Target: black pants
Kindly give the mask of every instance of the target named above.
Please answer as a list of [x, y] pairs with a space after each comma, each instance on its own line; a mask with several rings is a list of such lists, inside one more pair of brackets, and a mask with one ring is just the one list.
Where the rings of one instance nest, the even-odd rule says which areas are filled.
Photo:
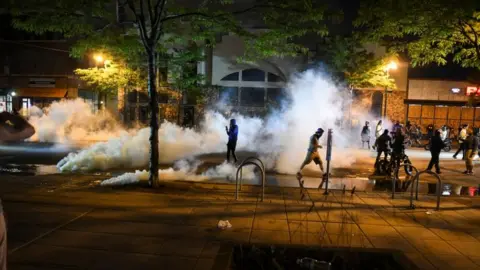
[[427, 170], [431, 170], [434, 165], [437, 173], [440, 172], [439, 159], [440, 152], [431, 152], [431, 159], [428, 166]]
[[235, 153], [236, 147], [236, 142], [230, 142], [228, 143], [227, 144], [227, 162], [230, 162], [230, 153], [231, 153], [233, 157], [235, 162], [237, 162], [237, 158]]
[[462, 159], [465, 159], [465, 143], [463, 142], [464, 143], [460, 143], [459, 148], [453, 156], [456, 157], [460, 152], [461, 150], [462, 152]]
[[378, 150], [376, 159], [374, 167], [376, 168], [379, 161], [382, 153], [384, 153], [384, 160], [388, 159], [387, 158], [387, 150]]

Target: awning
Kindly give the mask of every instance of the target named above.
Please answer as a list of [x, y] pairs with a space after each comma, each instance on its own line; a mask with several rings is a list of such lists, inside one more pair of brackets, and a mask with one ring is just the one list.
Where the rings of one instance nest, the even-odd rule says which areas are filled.
[[68, 92], [66, 88], [18, 88], [20, 89], [15, 89], [16, 95], [20, 97], [37, 97], [56, 98], [65, 98]]

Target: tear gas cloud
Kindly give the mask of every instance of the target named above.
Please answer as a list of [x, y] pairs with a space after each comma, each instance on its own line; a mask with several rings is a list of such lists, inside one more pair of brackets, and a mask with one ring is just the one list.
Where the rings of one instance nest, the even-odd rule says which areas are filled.
[[[172, 168], [164, 169], [159, 169], [159, 178], [163, 181], [202, 181], [215, 179], [219, 179], [223, 180], [228, 179], [235, 179], [235, 176], [237, 168], [232, 164], [225, 162], [219, 165], [209, 169], [201, 174], [197, 174], [197, 169], [201, 162], [197, 160], [190, 160], [180, 160], [176, 162]], [[126, 185], [140, 182], [141, 181], [148, 181], [149, 175], [148, 171], [144, 170], [136, 170], [135, 173], [126, 173], [119, 176], [108, 179], [101, 182], [101, 186], [122, 185]], [[257, 176], [252, 167], [245, 167], [242, 174], [243, 180], [255, 181]]]
[[[296, 172], [305, 157], [310, 137], [319, 126], [326, 131], [322, 139], [326, 141], [328, 128], [332, 128], [334, 146], [332, 164], [333, 168], [350, 166], [356, 159], [369, 157], [369, 153], [356, 151], [350, 147], [357, 148], [360, 143], [360, 130], [341, 128], [341, 122], [345, 114], [344, 105], [350, 96], [346, 95], [321, 73], [314, 70], [309, 70], [292, 77], [286, 88], [289, 102], [263, 119], [244, 116], [236, 113], [228, 114], [219, 111], [222, 104], [207, 112], [198, 130], [184, 128], [168, 122], [162, 123], [159, 130], [159, 140], [160, 162], [168, 163], [192, 157], [199, 154], [222, 152], [226, 150], [227, 137], [225, 133], [225, 125], [228, 125], [230, 118], [235, 118], [239, 127], [237, 150], [256, 151], [270, 170], [291, 174]], [[149, 152], [149, 127], [132, 132], [127, 132], [113, 124], [106, 133], [107, 141], [98, 143], [77, 153], [72, 153], [57, 164], [60, 171], [92, 170], [97, 169], [104, 170], [121, 167], [132, 168], [144, 167], [148, 164]], [[101, 126], [99, 119], [92, 125], [87, 125], [83, 119], [95, 119], [95, 115], [89, 114], [80, 100], [71, 101], [71, 108], [59, 106], [63, 103], [57, 103], [52, 106], [47, 114], [40, 117], [33, 117], [32, 124], [39, 129], [38, 140], [54, 137], [59, 142], [97, 136], [89, 131]], [[194, 174], [196, 167], [187, 166], [183, 167], [177, 163], [176, 168], [171, 171], [159, 171], [163, 177], [168, 179], [167, 175], [177, 174], [174, 178], [185, 178]], [[371, 124], [373, 142], [376, 119], [365, 113], [358, 120], [369, 120]], [[197, 177], [210, 177], [229, 174], [224, 172], [212, 173]], [[128, 177], [144, 178], [146, 173], [140, 171]], [[81, 128], [79, 134], [75, 134], [74, 128]], [[77, 120], [82, 123], [73, 127]], [[312, 162], [309, 168], [316, 168]], [[323, 149], [321, 155], [325, 156], [325, 149]]]
[[92, 106], [81, 99], [74, 100], [63, 100], [59, 102], [53, 102], [44, 112], [39, 108], [33, 105], [28, 112], [30, 124], [34, 127], [36, 132], [29, 140], [33, 141], [59, 143], [68, 143], [84, 141], [104, 141], [110, 138], [124, 134], [128, 134], [124, 129], [120, 127], [107, 111], [97, 114], [93, 113]]

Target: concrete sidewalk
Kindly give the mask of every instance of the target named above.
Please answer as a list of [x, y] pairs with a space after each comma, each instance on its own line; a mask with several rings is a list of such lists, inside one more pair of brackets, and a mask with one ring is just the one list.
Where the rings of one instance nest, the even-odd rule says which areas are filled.
[[[408, 198], [399, 193], [394, 201], [387, 193], [370, 193], [358, 192], [353, 195], [335, 191], [325, 197], [322, 191], [310, 190], [310, 194], [315, 204], [313, 208], [311, 200], [300, 201], [299, 188], [268, 187], [264, 202], [259, 202], [259, 188], [245, 186], [238, 201], [234, 201], [233, 185], [180, 182], [170, 183], [158, 190], [131, 187], [115, 188], [103, 188], [91, 184], [97, 178], [90, 176], [53, 175], [40, 177], [12, 177], [0, 180], [0, 192], [4, 202], [8, 220], [9, 253], [9, 269], [226, 269], [233, 243], [261, 243], [283, 245], [299, 245], [325, 247], [353, 247], [400, 250], [421, 269], [480, 269], [480, 212], [475, 206], [480, 205], [479, 199], [475, 197], [442, 197], [441, 212], [432, 211], [435, 205], [435, 197], [421, 195], [415, 210], [407, 210]], [[234, 227], [223, 231], [215, 228], [219, 220], [229, 220]]]

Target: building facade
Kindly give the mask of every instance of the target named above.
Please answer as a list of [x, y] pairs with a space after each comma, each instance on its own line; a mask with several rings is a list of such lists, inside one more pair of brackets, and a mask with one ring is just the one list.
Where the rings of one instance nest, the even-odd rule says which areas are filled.
[[445, 125], [456, 128], [463, 124], [467, 124], [473, 127], [480, 127], [480, 105], [469, 104], [469, 95], [475, 95], [480, 96], [480, 91], [478, 91], [480, 85], [467, 81], [432, 80], [426, 79], [409, 79], [408, 95], [404, 102], [407, 107], [407, 111], [406, 115], [408, 120], [419, 125], [424, 129], [432, 123], [436, 128]]

